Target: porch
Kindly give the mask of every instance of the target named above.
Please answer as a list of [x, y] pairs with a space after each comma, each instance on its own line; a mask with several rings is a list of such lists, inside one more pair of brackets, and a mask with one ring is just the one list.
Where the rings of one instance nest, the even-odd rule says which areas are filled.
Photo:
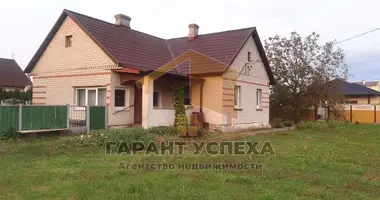
[[[175, 116], [175, 111], [173, 105], [173, 99], [171, 93], [171, 86], [182, 84], [184, 87], [185, 96], [184, 101], [186, 109], [186, 114], [189, 120], [192, 114], [197, 114], [197, 116], [202, 116], [202, 86], [204, 80], [200, 78], [177, 75], [168, 73], [156, 78], [152, 78], [152, 76], [134, 73], [130, 73], [130, 71], [118, 70], [117, 72], [120, 77], [121, 85], [131, 88], [133, 88], [133, 118], [134, 124], [140, 124], [145, 128], [164, 125], [165, 126], [170, 126], [174, 124]], [[203, 119], [200, 119], [203, 123]]]

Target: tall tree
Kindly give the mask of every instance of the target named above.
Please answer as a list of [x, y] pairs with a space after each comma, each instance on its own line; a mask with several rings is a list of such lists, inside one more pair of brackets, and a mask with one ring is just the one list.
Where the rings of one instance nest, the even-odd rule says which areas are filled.
[[301, 114], [301, 110], [310, 108], [312, 106], [318, 106], [327, 101], [334, 105], [340, 101], [341, 97], [333, 93], [332, 87], [336, 87], [334, 84], [326, 84], [336, 78], [346, 78], [348, 70], [345, 62], [345, 55], [342, 49], [335, 47], [333, 41], [320, 44], [319, 40], [320, 36], [314, 32], [303, 38], [297, 32], [292, 32], [290, 37], [282, 37], [277, 35], [265, 41], [265, 45], [267, 56], [273, 71], [277, 83], [273, 88], [271, 98], [271, 104], [272, 116], [291, 118], [297, 122]]

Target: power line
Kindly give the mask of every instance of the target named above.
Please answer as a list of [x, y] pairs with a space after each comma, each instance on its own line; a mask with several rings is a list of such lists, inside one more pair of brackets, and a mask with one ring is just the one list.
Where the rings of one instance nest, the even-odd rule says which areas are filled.
[[380, 30], [380, 28], [376, 28], [376, 29], [371, 30], [355, 36], [342, 40], [334, 43], [335, 44], [343, 43], [344, 42], [357, 38], [373, 32]]

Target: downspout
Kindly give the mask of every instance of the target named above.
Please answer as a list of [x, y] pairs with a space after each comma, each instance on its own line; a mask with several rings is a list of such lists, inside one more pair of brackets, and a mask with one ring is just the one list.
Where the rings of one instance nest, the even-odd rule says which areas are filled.
[[203, 81], [201, 81], [200, 92], [200, 113], [203, 113]]

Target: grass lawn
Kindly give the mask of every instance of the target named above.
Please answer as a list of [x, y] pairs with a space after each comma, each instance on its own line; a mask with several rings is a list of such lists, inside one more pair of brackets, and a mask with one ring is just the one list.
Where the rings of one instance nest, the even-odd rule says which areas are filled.
[[[183, 199], [364, 199], [380, 199], [380, 125], [354, 125], [349, 124], [323, 131], [319, 130], [297, 130], [279, 133], [251, 136], [247, 134], [237, 134], [233, 137], [222, 134], [212, 134], [201, 140], [218, 140], [227, 138], [233, 140], [272, 141], [276, 156], [209, 156], [205, 155], [195, 156], [190, 155], [182, 156], [133, 155], [135, 156], [105, 155], [103, 149], [86, 147], [82, 148], [59, 148], [59, 138], [33, 139], [9, 142], [0, 142], [0, 199]], [[238, 170], [117, 170], [121, 161], [132, 163], [246, 163], [264, 162], [264, 167], [263, 171]]]

